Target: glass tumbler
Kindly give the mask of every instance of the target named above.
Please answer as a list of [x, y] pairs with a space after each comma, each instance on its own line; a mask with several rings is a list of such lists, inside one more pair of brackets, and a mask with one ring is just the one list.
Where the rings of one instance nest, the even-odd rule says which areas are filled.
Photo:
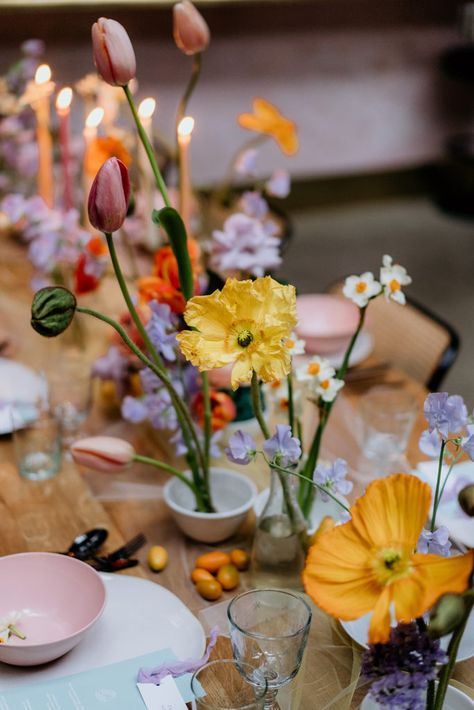
[[302, 597], [287, 591], [271, 589], [247, 591], [235, 597], [228, 606], [228, 617], [234, 658], [239, 663], [250, 665], [251, 671], [243, 670], [248, 681], [260, 687], [263, 681], [267, 681], [267, 691], [265, 695], [264, 710], [273, 710], [277, 708], [276, 697], [279, 689], [291, 681], [297, 674], [301, 664], [309, 633], [312, 615], [310, 607]]
[[42, 413], [37, 419], [24, 427], [15, 429], [13, 433], [14, 454], [18, 469], [21, 477], [31, 480], [45, 480], [55, 475], [59, 470], [61, 459], [61, 441], [59, 425], [56, 419], [48, 413]]
[[92, 401], [91, 374], [90, 364], [81, 358], [80, 354], [67, 354], [58, 361], [54, 370], [48, 374], [50, 407], [56, 417], [61, 424], [64, 445], [69, 446], [74, 440], [81, 426], [89, 414]]
[[191, 680], [191, 689], [195, 698], [193, 707], [197, 710], [264, 710], [264, 699], [267, 688], [266, 681], [259, 686], [249, 683], [246, 678], [252, 675], [254, 669], [246, 663], [240, 663], [231, 659], [226, 659], [209, 662], [196, 671]]

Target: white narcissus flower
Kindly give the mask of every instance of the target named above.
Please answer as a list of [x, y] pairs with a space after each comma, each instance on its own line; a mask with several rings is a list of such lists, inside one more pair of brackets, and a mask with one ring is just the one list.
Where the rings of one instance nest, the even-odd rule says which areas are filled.
[[321, 380], [318, 380], [315, 388], [317, 393], [321, 398], [325, 402], [332, 402], [335, 398], [340, 390], [344, 385], [344, 381], [333, 377]]
[[299, 355], [303, 355], [305, 352], [305, 341], [301, 339], [298, 339], [295, 333], [292, 333], [290, 337], [284, 340], [284, 345], [287, 349], [291, 356]]
[[331, 378], [335, 375], [335, 371], [328, 360], [315, 355], [308, 363], [307, 363], [296, 370], [296, 376], [298, 380], [302, 382], [307, 381], [313, 382], [312, 381]]
[[406, 299], [401, 286], [409, 285], [412, 281], [411, 277], [407, 274], [406, 268], [398, 264], [393, 264], [392, 256], [384, 255], [383, 260], [383, 265], [380, 271], [380, 280], [384, 288], [385, 296], [387, 300], [391, 299], [402, 305], [406, 304]]
[[378, 295], [382, 290], [382, 286], [379, 282], [375, 280], [374, 275], [370, 272], [366, 272], [358, 276], [353, 275], [346, 278], [343, 289], [343, 293], [345, 297], [351, 300], [360, 308], [366, 307], [370, 299], [371, 299]]

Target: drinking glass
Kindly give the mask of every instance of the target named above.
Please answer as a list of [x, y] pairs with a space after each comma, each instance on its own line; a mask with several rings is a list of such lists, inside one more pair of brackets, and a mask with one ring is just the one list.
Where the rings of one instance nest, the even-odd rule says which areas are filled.
[[35, 421], [31, 422], [25, 426], [21, 426], [13, 430], [13, 440], [15, 457], [19, 472], [21, 477], [31, 480], [45, 480], [55, 475], [59, 470], [61, 458], [61, 442], [59, 426], [55, 418], [46, 412], [42, 412]]
[[194, 673], [191, 680], [191, 689], [194, 695], [194, 707], [198, 710], [264, 710], [264, 700], [267, 688], [266, 682], [257, 686], [248, 682], [245, 677], [251, 676], [255, 669], [247, 664], [228, 659], [209, 662]]
[[234, 657], [239, 664], [249, 664], [251, 668], [250, 672], [244, 668], [242, 672], [250, 683], [260, 686], [265, 679], [268, 685], [263, 708], [267, 710], [277, 710], [276, 697], [279, 689], [291, 681], [298, 672], [306, 645], [310, 628], [312, 614], [310, 608], [300, 595], [281, 590], [264, 589], [249, 591], [236, 596], [229, 605], [227, 614], [230, 625], [230, 634]]
[[405, 453], [408, 446], [409, 439], [417, 414], [418, 409], [416, 399], [412, 394], [401, 388], [387, 385], [372, 387], [360, 400], [360, 411], [362, 419], [362, 442], [364, 457], [381, 465], [388, 470], [394, 470], [406, 465]]
[[48, 379], [49, 383], [49, 397], [51, 409], [61, 425], [64, 445], [69, 446], [74, 440], [80, 427], [87, 417], [90, 411], [92, 399], [91, 378], [91, 371], [90, 364], [81, 358], [80, 354], [67, 354], [57, 362], [53, 371], [49, 373]]

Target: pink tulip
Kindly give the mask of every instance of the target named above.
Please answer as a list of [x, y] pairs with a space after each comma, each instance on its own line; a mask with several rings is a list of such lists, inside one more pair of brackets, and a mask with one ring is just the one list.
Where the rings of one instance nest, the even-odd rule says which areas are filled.
[[129, 204], [130, 192], [130, 181], [127, 168], [119, 159], [112, 157], [105, 161], [95, 178], [90, 191], [88, 201], [88, 213], [91, 224], [97, 229], [105, 233], [111, 233], [117, 231], [122, 225], [126, 217]]
[[110, 473], [119, 473], [129, 466], [133, 461], [135, 454], [135, 450], [131, 444], [124, 440], [116, 437], [102, 436], [96, 436], [82, 439], [75, 442], [70, 446], [70, 451], [75, 462], [80, 465], [99, 471]]
[[206, 49], [210, 40], [210, 33], [208, 25], [200, 13], [195, 7], [190, 0], [183, 0], [174, 5], [173, 10], [173, 31], [175, 42], [178, 48], [188, 55], [193, 55]]
[[116, 86], [124, 86], [135, 77], [136, 69], [136, 62], [134, 50], [127, 32], [121, 24], [114, 20], [101, 17], [92, 27], [92, 37], [94, 62], [98, 72], [106, 83]]

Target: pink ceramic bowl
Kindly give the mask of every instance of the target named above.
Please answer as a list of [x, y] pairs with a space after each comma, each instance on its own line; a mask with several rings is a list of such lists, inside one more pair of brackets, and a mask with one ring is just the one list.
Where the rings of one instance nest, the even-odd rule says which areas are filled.
[[338, 352], [346, 348], [358, 322], [358, 308], [350, 301], [342, 297], [328, 294], [310, 294], [297, 296], [297, 309], [298, 323], [296, 329], [298, 336], [306, 341], [306, 352], [313, 354], [328, 354]]
[[76, 646], [87, 632], [101, 616], [105, 606], [106, 593], [104, 584], [99, 574], [86, 564], [68, 556], [52, 553], [32, 552], [0, 557], [0, 619], [13, 612], [21, 612], [21, 617], [16, 626], [28, 637], [24, 640], [12, 636], [6, 644], [0, 644], [0, 661], [13, 665], [30, 666], [48, 662], [61, 656]]

